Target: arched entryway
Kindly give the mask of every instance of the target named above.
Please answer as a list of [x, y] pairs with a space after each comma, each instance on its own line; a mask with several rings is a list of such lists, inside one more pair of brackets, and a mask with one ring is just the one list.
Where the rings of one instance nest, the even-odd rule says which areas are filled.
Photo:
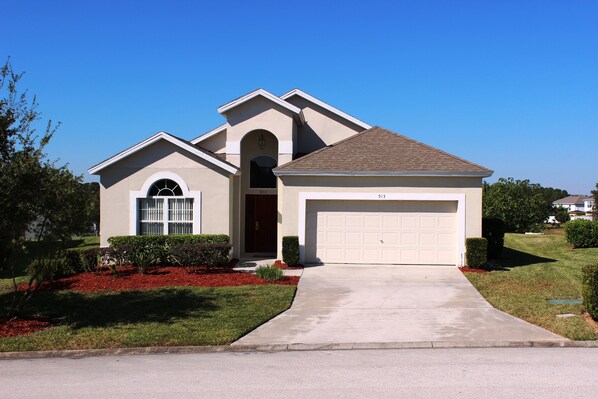
[[278, 140], [273, 134], [265, 130], [256, 130], [245, 135], [241, 142], [241, 161], [243, 173], [241, 179], [242, 209], [242, 218], [244, 226], [244, 253], [272, 254], [276, 252], [277, 236], [277, 195], [276, 178], [272, 172], [278, 163]]

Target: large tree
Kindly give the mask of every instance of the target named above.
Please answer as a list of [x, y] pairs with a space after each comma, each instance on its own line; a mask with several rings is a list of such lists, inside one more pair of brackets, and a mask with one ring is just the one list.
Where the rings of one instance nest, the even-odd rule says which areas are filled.
[[485, 217], [496, 217], [502, 219], [505, 223], [506, 230], [512, 232], [524, 232], [536, 229], [547, 219], [550, 213], [550, 208], [546, 206], [547, 202], [540, 185], [531, 183], [529, 180], [515, 180], [512, 178], [500, 178], [497, 182], [491, 185], [487, 185], [483, 187], [483, 213]]
[[27, 91], [19, 91], [19, 84], [23, 75], [14, 72], [9, 60], [0, 70], [0, 185], [2, 192], [0, 196], [0, 269], [10, 270], [14, 278], [15, 272], [12, 260], [14, 254], [22, 249], [26, 230], [32, 231], [38, 241], [51, 242], [63, 241], [84, 230], [87, 196], [80, 177], [75, 175], [65, 166], [59, 166], [47, 159], [45, 148], [58, 128], [49, 120], [43, 133], [37, 133], [36, 126], [41, 120], [35, 95], [30, 101]]

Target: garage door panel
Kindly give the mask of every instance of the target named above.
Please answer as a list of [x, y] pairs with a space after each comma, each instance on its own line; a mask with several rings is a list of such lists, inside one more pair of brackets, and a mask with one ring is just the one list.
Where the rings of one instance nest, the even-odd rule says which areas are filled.
[[401, 228], [404, 229], [416, 229], [418, 228], [417, 217], [415, 216], [409, 216], [405, 215], [401, 217]]
[[418, 245], [418, 240], [417, 233], [411, 232], [406, 232], [401, 234], [401, 245], [408, 246]]
[[391, 246], [395, 246], [399, 245], [400, 241], [399, 240], [399, 236], [397, 232], [382, 232], [382, 240], [383, 244], [389, 245]]
[[437, 220], [439, 218], [432, 216], [422, 216], [419, 218], [420, 224], [420, 228], [425, 229], [434, 229], [436, 228]]
[[348, 247], [353, 246], [361, 246], [361, 245], [363, 241], [363, 237], [362, 233], [356, 232], [346, 232], [345, 235], [345, 243]]
[[306, 262], [314, 261], [348, 263], [389, 263], [412, 264], [456, 264], [456, 203], [446, 202], [380, 201], [337, 201], [308, 201], [306, 217]]

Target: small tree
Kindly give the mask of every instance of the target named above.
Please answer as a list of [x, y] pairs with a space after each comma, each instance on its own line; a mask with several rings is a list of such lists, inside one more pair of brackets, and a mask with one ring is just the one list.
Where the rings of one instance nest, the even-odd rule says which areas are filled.
[[483, 213], [485, 217], [496, 217], [502, 219], [505, 223], [506, 231], [520, 233], [536, 229], [547, 219], [550, 213], [550, 209], [546, 205], [546, 200], [541, 191], [541, 186], [537, 184], [533, 184], [528, 180], [515, 180], [512, 178], [500, 178], [497, 182], [489, 186], [483, 187]]
[[553, 211], [556, 220], [560, 223], [564, 223], [569, 221], [570, 217], [567, 209], [563, 207], [559, 206], [555, 207]]

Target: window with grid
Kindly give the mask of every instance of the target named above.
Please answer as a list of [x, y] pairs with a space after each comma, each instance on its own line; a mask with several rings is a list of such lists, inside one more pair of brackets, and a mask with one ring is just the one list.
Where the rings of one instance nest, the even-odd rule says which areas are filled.
[[193, 234], [193, 198], [184, 198], [182, 188], [175, 182], [168, 179], [161, 179], [152, 185], [148, 191], [148, 198], [138, 198], [138, 235]]

